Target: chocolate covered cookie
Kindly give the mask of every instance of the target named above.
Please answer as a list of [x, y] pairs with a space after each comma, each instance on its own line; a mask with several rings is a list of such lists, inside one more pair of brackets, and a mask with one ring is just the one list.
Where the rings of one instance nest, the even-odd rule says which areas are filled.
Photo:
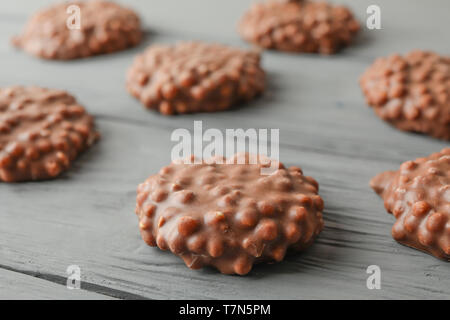
[[[100, 0], [90, 1], [72, 1], [57, 4], [38, 12], [30, 19], [21, 35], [13, 39], [13, 44], [31, 54], [46, 59], [73, 59], [114, 52], [128, 48], [136, 45], [141, 41], [142, 35], [139, 18], [136, 13], [113, 2]], [[69, 28], [68, 22], [71, 18], [67, 11], [70, 5], [78, 6], [80, 15], [80, 29]]]
[[11, 87], [9, 88], [0, 88], [0, 181], [9, 182], [50, 179], [55, 177], [68, 168], [73, 160], [83, 151], [96, 141], [99, 135], [95, 130], [93, 118], [86, 113], [85, 109], [76, 102], [75, 98], [64, 91], [34, 87]]
[[251, 8], [242, 18], [239, 25], [239, 32], [244, 39], [259, 46], [264, 48], [284, 51], [329, 54], [335, 53], [341, 48], [350, 44], [359, 30], [360, 26], [350, 10], [345, 7], [332, 5], [325, 2], [306, 1], [276, 1], [270, 0], [266, 2], [255, 3]]
[[146, 108], [156, 110], [166, 115], [197, 112], [212, 112], [227, 109], [240, 102], [250, 100], [264, 91], [265, 83], [265, 74], [260, 65], [260, 56], [257, 52], [238, 49], [222, 45], [197, 42], [183, 42], [175, 45], [152, 45], [142, 54], [136, 58], [127, 75], [127, 88], [130, 93], [141, 101]]
[[404, 56], [394, 54], [386, 58], [378, 58], [365, 72], [359, 81], [368, 103], [374, 110], [379, 117], [401, 130], [410, 131], [427, 134], [439, 139], [450, 140], [450, 56], [440, 56], [436, 53], [424, 51], [414, 51]]
[[435, 153], [426, 158], [421, 158], [403, 163], [398, 171], [390, 171], [382, 173], [371, 180], [371, 186], [383, 199], [387, 211], [393, 214], [396, 219], [392, 232], [393, 238], [402, 244], [424, 251], [444, 260], [450, 261], [450, 148], [445, 148], [441, 152]]
[[[285, 168], [281, 163], [275, 162], [269, 163], [256, 157], [246, 154], [233, 156], [223, 163], [221, 158], [212, 159], [195, 164], [191, 163], [175, 162], [161, 169], [159, 173], [151, 176], [138, 187], [136, 213], [138, 217], [142, 237], [147, 244], [168, 250], [181, 257], [189, 268], [196, 269], [206, 266], [212, 266], [226, 274], [247, 274], [252, 268], [253, 264], [264, 261], [281, 261], [288, 250], [299, 251], [306, 249], [314, 240], [323, 228], [322, 212], [324, 208], [323, 200], [318, 194], [318, 184], [313, 178], [305, 176], [300, 168], [296, 167]], [[261, 169], [270, 165], [276, 169], [269, 175], [261, 175]]]

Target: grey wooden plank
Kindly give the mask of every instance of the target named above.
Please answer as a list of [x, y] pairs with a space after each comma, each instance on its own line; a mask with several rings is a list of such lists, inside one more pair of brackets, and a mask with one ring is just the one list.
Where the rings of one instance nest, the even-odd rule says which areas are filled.
[[[28, 14], [48, 1], [30, 1], [0, 2], [0, 86], [15, 84], [35, 84], [66, 89], [74, 93], [96, 117], [103, 136], [101, 142], [76, 162], [74, 168], [60, 179], [40, 183], [0, 184], [0, 263], [20, 272], [32, 274], [42, 272], [63, 278], [67, 265], [76, 264], [81, 267], [84, 282], [131, 294], [118, 297], [179, 298], [237, 298], [241, 299], [310, 298], [450, 298], [449, 264], [400, 245], [389, 236], [393, 218], [385, 213], [382, 202], [368, 187], [368, 180], [379, 171], [397, 168], [402, 161], [440, 150], [448, 143], [417, 135], [399, 132], [380, 121], [365, 104], [357, 82], [358, 77], [376, 56], [396, 51], [405, 52], [418, 46], [448, 53], [448, 44], [443, 41], [450, 24], [445, 15], [450, 6], [447, 1], [424, 2], [420, 1], [377, 1], [382, 8], [383, 30], [363, 32], [356, 45], [333, 57], [285, 54], [272, 52], [264, 53], [264, 64], [269, 76], [269, 90], [261, 99], [232, 111], [215, 114], [199, 114], [168, 118], [145, 110], [124, 91], [124, 73], [135, 55], [151, 42], [172, 42], [182, 39], [217, 41], [244, 46], [235, 31], [236, 22], [251, 1], [212, 1], [208, 0], [176, 1], [126, 1], [128, 5], [138, 9], [151, 33], [140, 47], [114, 55], [73, 62], [51, 62], [35, 59], [13, 49], [6, 40], [20, 29]], [[281, 160], [289, 165], [301, 165], [307, 175], [313, 175], [321, 183], [321, 192], [326, 202], [325, 229], [315, 245], [304, 254], [288, 257], [284, 263], [258, 266], [248, 277], [224, 276], [212, 270], [190, 271], [178, 258], [146, 246], [139, 237], [136, 218], [133, 213], [136, 185], [170, 160], [170, 133], [177, 128], [192, 129], [194, 120], [203, 120], [205, 127], [224, 128], [280, 128]], [[380, 265], [382, 272], [382, 290], [367, 290], [365, 269], [372, 264]], [[340, 1], [349, 4], [362, 21], [369, 1]], [[58, 292], [50, 288], [42, 293], [50, 297]]]
[[32, 300], [36, 299], [65, 300], [74, 300], [87, 299], [91, 300], [106, 299], [113, 299], [110, 297], [80, 289], [68, 289], [67, 287], [48, 281], [24, 274], [3, 269], [0, 268], [0, 300]]

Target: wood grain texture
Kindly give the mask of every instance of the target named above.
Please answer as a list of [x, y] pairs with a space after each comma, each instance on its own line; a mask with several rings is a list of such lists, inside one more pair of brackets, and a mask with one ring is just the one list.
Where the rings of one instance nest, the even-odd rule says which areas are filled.
[[[396, 243], [389, 234], [394, 218], [385, 212], [382, 201], [368, 187], [369, 179], [380, 171], [398, 168], [401, 162], [441, 150], [448, 143], [422, 136], [397, 131], [378, 119], [366, 105], [358, 85], [358, 77], [377, 56], [419, 48], [429, 49], [448, 54], [449, 2], [445, 0], [421, 1], [391, 0], [375, 1], [336, 1], [351, 6], [361, 22], [365, 19], [367, 5], [377, 3], [382, 9], [382, 30], [370, 31], [364, 28], [356, 44], [336, 56], [295, 55], [272, 52], [264, 53], [263, 64], [268, 73], [269, 91], [256, 101], [228, 112], [167, 117], [144, 110], [124, 89], [125, 72], [135, 55], [151, 43], [194, 39], [246, 46], [235, 31], [236, 23], [251, 1], [171, 0], [125, 1], [140, 13], [148, 31], [145, 43], [135, 49], [111, 55], [70, 62], [41, 61], [16, 50], [9, 45], [9, 38], [19, 32], [29, 14], [52, 1], [0, 1], [0, 87], [16, 84], [46, 86], [70, 90], [95, 116], [102, 135], [101, 141], [79, 159], [71, 170], [57, 180], [37, 183], [0, 184], [0, 298], [72, 298], [61, 285], [67, 265], [78, 264], [82, 269], [83, 290], [76, 295], [88, 299], [101, 297], [167, 299], [193, 298], [284, 299], [372, 299], [427, 298], [448, 299], [450, 295], [450, 264]], [[325, 229], [315, 244], [305, 253], [289, 257], [282, 263], [256, 266], [248, 277], [222, 275], [211, 269], [191, 271], [176, 257], [145, 245], [140, 237], [134, 211], [136, 185], [170, 161], [170, 133], [177, 128], [193, 129], [193, 120], [203, 120], [205, 128], [280, 128], [280, 159], [287, 165], [300, 165], [305, 173], [318, 179], [325, 204]], [[382, 273], [382, 290], [366, 289], [366, 267], [374, 264], [380, 266]]]

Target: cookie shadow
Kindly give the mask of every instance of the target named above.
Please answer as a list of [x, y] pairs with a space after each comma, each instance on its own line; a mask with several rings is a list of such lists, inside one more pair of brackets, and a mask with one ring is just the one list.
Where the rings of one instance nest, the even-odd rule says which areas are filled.
[[257, 110], [261, 111], [267, 108], [271, 108], [274, 106], [274, 102], [279, 101], [278, 97], [283, 95], [283, 88], [280, 84], [280, 79], [282, 79], [282, 75], [271, 71], [267, 71], [266, 74], [266, 86], [265, 91], [254, 99], [250, 101], [244, 102], [240, 102], [235, 105], [229, 109], [222, 111], [223, 113], [230, 114], [246, 111], [253, 113]]
[[375, 32], [378, 30], [368, 30], [366, 27], [362, 26], [361, 30], [350, 45], [342, 50], [341, 50], [344, 54], [346, 50], [347, 51], [350, 51], [350, 49], [354, 49], [356, 50], [361, 48], [365, 48], [370, 44], [375, 42]]
[[49, 181], [65, 180], [65, 181], [78, 179], [78, 177], [91, 176], [92, 174], [91, 172], [96, 169], [87, 170], [89, 164], [96, 164], [101, 157], [102, 150], [103, 146], [101, 139], [98, 141], [83, 152], [74, 160], [69, 169], [68, 169], [55, 179]]
[[[208, 266], [196, 271], [206, 276], [217, 276], [244, 277], [249, 280], [268, 279], [272, 277], [278, 278], [281, 275], [291, 275], [295, 274], [299, 275], [309, 273], [314, 274], [315, 278], [322, 273], [326, 276], [335, 270], [336, 262], [340, 261], [342, 256], [339, 251], [337, 243], [344, 241], [344, 233], [325, 218], [325, 228], [311, 246], [304, 251], [298, 252], [289, 251], [281, 262], [262, 262], [254, 265], [251, 271], [246, 276], [241, 276], [236, 274], [230, 275], [222, 275], [215, 268]], [[327, 214], [325, 211], [324, 216]], [[327, 222], [329, 225], [327, 228]]]
[[[103, 63], [107, 62], [114, 60], [119, 60], [130, 55], [133, 57], [137, 54], [141, 52], [152, 42], [154, 38], [158, 36], [158, 33], [153, 30], [143, 30], [143, 35], [142, 39], [140, 43], [132, 47], [127, 48], [122, 50], [109, 53], [101, 54], [73, 59], [64, 60], [60, 60], [44, 59], [38, 57], [32, 56], [32, 58], [37, 59], [43, 63], [53, 64], [61, 66], [66, 65], [89, 64], [89, 63], [96, 64], [100, 62]], [[25, 55], [27, 53], [21, 52]]]
[[299, 275], [312, 274], [316, 277], [322, 273], [326, 276], [328, 274], [332, 271], [335, 264], [339, 257], [339, 251], [334, 248], [331, 249], [327, 243], [327, 237], [334, 232], [332, 228], [325, 228], [321, 234], [309, 248], [301, 252], [289, 252], [285, 257], [283, 261], [277, 262], [262, 263], [254, 266], [252, 270], [248, 275], [250, 278], [257, 279], [267, 279], [273, 277], [278, 277], [281, 275], [291, 275], [295, 274]]
[[75, 177], [86, 175], [89, 175], [89, 172], [84, 172], [86, 166], [90, 163], [95, 163], [100, 154], [100, 150], [98, 148], [99, 142], [97, 142], [87, 150], [78, 155], [76, 159], [72, 162], [69, 168], [65, 170], [59, 175], [54, 178], [38, 180], [34, 180], [14, 182], [4, 182], [0, 181], [0, 186], [8, 185], [14, 188], [18, 188], [25, 187], [30, 185], [41, 186], [51, 184], [56, 184], [67, 181], [76, 179]]
[[135, 46], [119, 51], [108, 54], [97, 55], [89, 58], [83, 59], [81, 60], [92, 61], [94, 62], [98, 60], [109, 60], [120, 59], [129, 55], [133, 57], [144, 50], [148, 46], [149, 46], [158, 35], [158, 33], [154, 30], [144, 29], [142, 39], [140, 43]]

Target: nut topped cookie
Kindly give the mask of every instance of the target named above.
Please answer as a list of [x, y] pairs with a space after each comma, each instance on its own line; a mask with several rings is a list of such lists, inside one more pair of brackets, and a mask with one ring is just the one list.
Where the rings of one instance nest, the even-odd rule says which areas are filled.
[[[13, 44], [31, 54], [46, 59], [59, 59], [63, 60], [80, 58], [123, 50], [136, 45], [141, 41], [142, 35], [140, 20], [136, 13], [113, 2], [101, 0], [93, 0], [91, 1], [72, 1], [57, 4], [39, 11], [30, 19], [21, 35], [13, 39]], [[70, 28], [67, 24], [70, 17], [67, 11], [70, 5], [78, 6], [80, 15], [80, 28]]]
[[265, 85], [265, 74], [260, 65], [260, 56], [257, 52], [238, 49], [222, 45], [197, 42], [182, 42], [174, 45], [152, 45], [142, 54], [136, 58], [127, 75], [127, 88], [130, 93], [141, 101], [146, 108], [156, 110], [166, 115], [199, 112], [213, 112], [227, 109], [242, 101], [248, 101], [263, 92]]
[[0, 181], [9, 182], [50, 179], [55, 177], [68, 168], [74, 159], [98, 139], [99, 135], [95, 130], [93, 118], [86, 113], [85, 109], [76, 102], [75, 98], [64, 91], [34, 87], [12, 87], [8, 88], [0, 88]]
[[284, 51], [329, 54], [335, 53], [341, 48], [350, 44], [359, 30], [360, 26], [350, 10], [345, 7], [332, 5], [325, 2], [306, 1], [292, 1], [271, 0], [264, 2], [255, 3], [251, 8], [242, 18], [239, 25], [239, 32], [244, 39], [259, 46], [264, 48]]
[[436, 53], [424, 51], [414, 51], [404, 56], [394, 54], [385, 58], [379, 58], [365, 71], [360, 80], [360, 84], [367, 101], [379, 117], [401, 130], [423, 133], [439, 139], [450, 140], [450, 56], [440, 56]]
[[[318, 184], [313, 178], [304, 176], [301, 169], [297, 167], [286, 168], [276, 161], [268, 162], [260, 156], [241, 154], [230, 158], [224, 163], [222, 157], [196, 163], [174, 162], [161, 169], [159, 173], [151, 176], [138, 187], [136, 213], [138, 217], [142, 237], [147, 244], [168, 250], [181, 257], [189, 268], [196, 269], [206, 266], [213, 266], [223, 273], [244, 275], [250, 272], [254, 263], [266, 261], [281, 261], [289, 249], [300, 251], [306, 249], [323, 229], [323, 200], [318, 194]], [[270, 175], [261, 175], [261, 169], [268, 166], [276, 167]]]
[[392, 234], [395, 240], [405, 245], [424, 251], [444, 260], [450, 261], [450, 148], [445, 148], [441, 152], [435, 153], [426, 158], [421, 158], [403, 163], [398, 171], [390, 171], [382, 173], [372, 179], [371, 186], [384, 200], [385, 206], [388, 212], [393, 214], [397, 220], [392, 229]]

